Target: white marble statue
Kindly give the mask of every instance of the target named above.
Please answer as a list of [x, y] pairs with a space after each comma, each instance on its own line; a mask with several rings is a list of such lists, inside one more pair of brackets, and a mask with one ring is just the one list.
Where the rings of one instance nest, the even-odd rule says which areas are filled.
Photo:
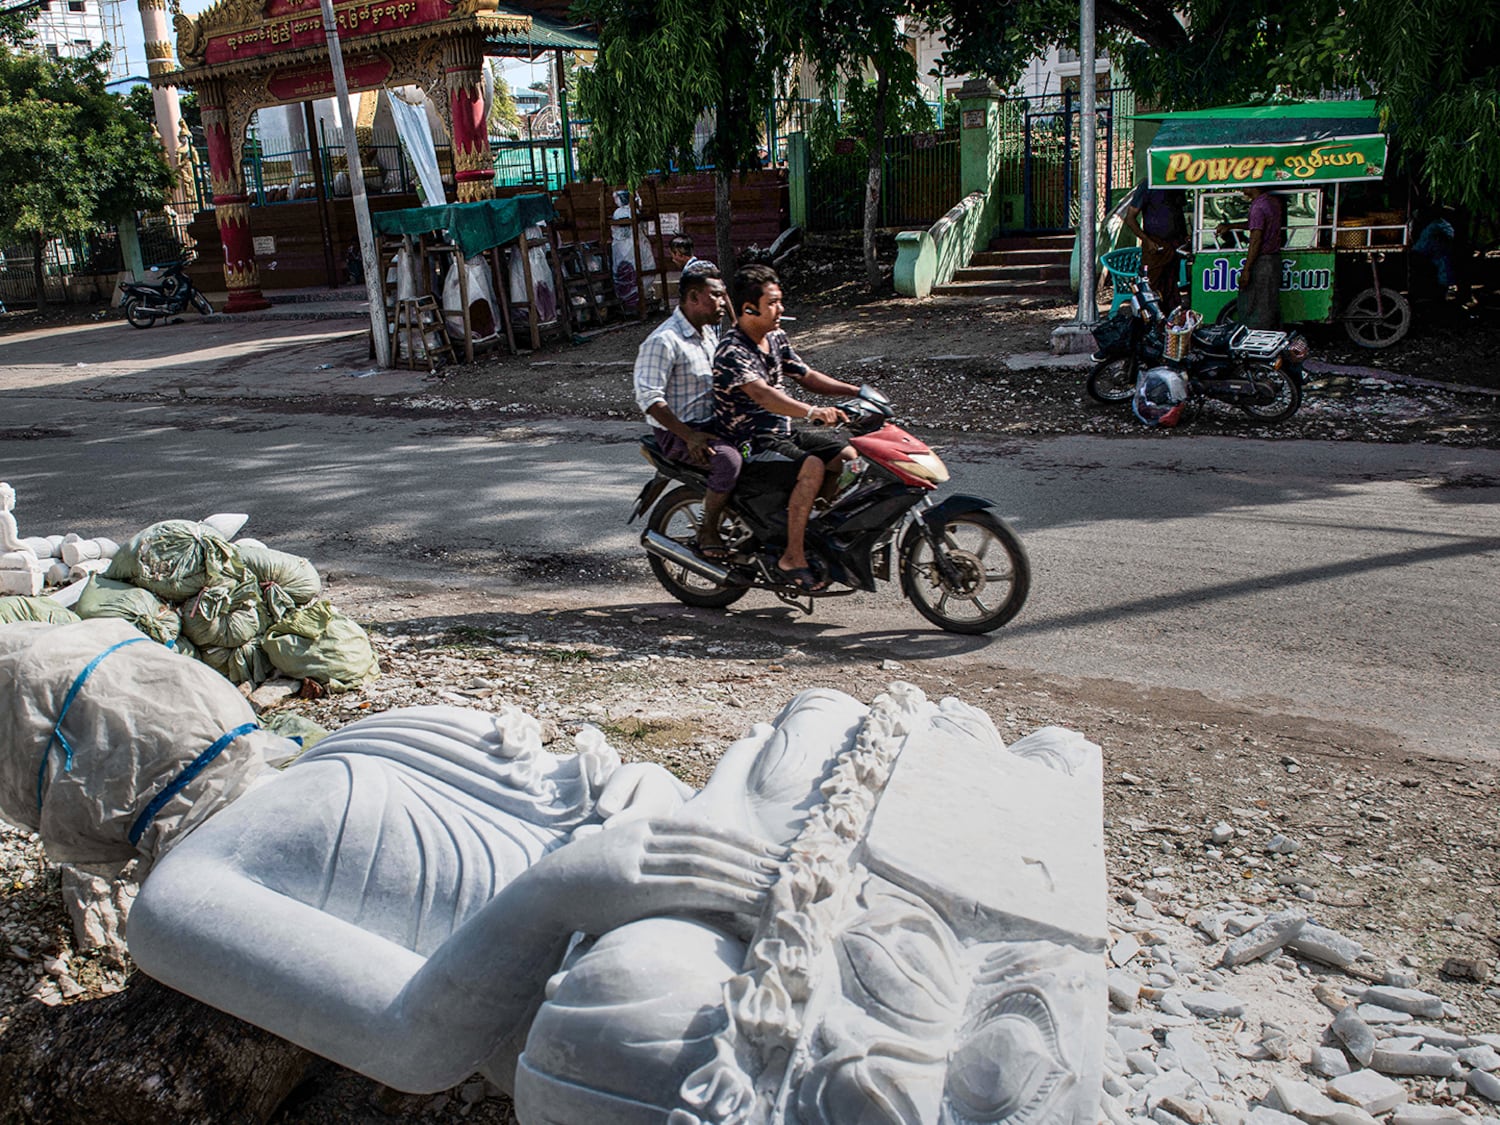
[[542, 751], [533, 720], [437, 707], [399, 711], [355, 723], [197, 829], [156, 865], [129, 919], [130, 950], [143, 970], [167, 983], [402, 1090], [437, 1091], [479, 1070], [514, 1095], [524, 1125], [839, 1125], [1000, 1122], [1010, 1125], [1094, 1125], [1105, 1029], [1103, 864], [1099, 750], [1074, 733], [1049, 730], [1006, 749], [983, 713], [951, 700], [935, 706], [909, 685], [895, 685], [870, 708], [839, 692], [808, 691], [728, 750], [707, 787], [690, 800], [656, 767], [620, 766], [595, 731], [569, 759]]

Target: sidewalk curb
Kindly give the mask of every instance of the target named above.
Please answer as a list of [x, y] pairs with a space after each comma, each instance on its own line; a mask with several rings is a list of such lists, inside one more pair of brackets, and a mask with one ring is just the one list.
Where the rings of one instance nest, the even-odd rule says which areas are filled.
[[1394, 383], [1447, 391], [1452, 393], [1484, 396], [1500, 398], [1500, 389], [1482, 387], [1466, 384], [1451, 383], [1398, 373], [1376, 368], [1353, 365], [1334, 364], [1321, 361], [1310, 361], [1303, 366], [1307, 372], [1317, 375], [1325, 374], [1355, 376], [1365, 378], [1374, 378]]

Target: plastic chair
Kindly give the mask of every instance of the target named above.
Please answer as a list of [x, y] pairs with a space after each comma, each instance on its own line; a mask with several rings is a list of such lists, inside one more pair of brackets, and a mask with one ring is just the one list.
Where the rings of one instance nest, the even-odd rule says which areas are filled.
[[1140, 275], [1142, 259], [1140, 247], [1123, 247], [1111, 251], [1103, 255], [1101, 260], [1110, 275], [1113, 291], [1113, 300], [1109, 311], [1111, 316], [1122, 305], [1129, 301], [1130, 294], [1127, 283]]

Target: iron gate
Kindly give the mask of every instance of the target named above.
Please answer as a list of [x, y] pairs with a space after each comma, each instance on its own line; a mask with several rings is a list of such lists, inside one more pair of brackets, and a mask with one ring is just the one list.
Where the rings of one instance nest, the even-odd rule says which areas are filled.
[[[1060, 94], [1018, 99], [1025, 104], [1020, 116], [1024, 213], [1024, 228], [1036, 232], [1065, 232], [1075, 230], [1079, 219], [1081, 100], [1078, 92], [1071, 89]], [[1134, 94], [1126, 87], [1099, 89], [1096, 101], [1096, 179], [1101, 209], [1108, 209], [1114, 189], [1131, 186], [1134, 173], [1133, 143], [1127, 126], [1122, 136], [1117, 136], [1116, 123], [1126, 127], [1134, 109]]]

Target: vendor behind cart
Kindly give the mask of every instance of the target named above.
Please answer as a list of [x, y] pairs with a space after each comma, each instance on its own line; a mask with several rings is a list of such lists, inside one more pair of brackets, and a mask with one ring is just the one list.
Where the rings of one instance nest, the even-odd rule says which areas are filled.
[[1239, 280], [1238, 320], [1252, 329], [1279, 329], [1281, 324], [1280, 298], [1282, 265], [1281, 253], [1285, 244], [1285, 222], [1280, 200], [1265, 187], [1251, 185], [1242, 190], [1250, 202], [1249, 216], [1244, 223], [1220, 222], [1216, 229], [1217, 237], [1224, 243], [1232, 229], [1247, 229], [1248, 245]]
[[1169, 311], [1175, 309], [1181, 302], [1178, 280], [1179, 270], [1177, 251], [1187, 240], [1187, 227], [1184, 217], [1185, 191], [1149, 187], [1148, 183], [1142, 183], [1131, 197], [1123, 216], [1123, 225], [1135, 235], [1140, 243], [1143, 269], [1150, 285], [1160, 298], [1162, 309]]

